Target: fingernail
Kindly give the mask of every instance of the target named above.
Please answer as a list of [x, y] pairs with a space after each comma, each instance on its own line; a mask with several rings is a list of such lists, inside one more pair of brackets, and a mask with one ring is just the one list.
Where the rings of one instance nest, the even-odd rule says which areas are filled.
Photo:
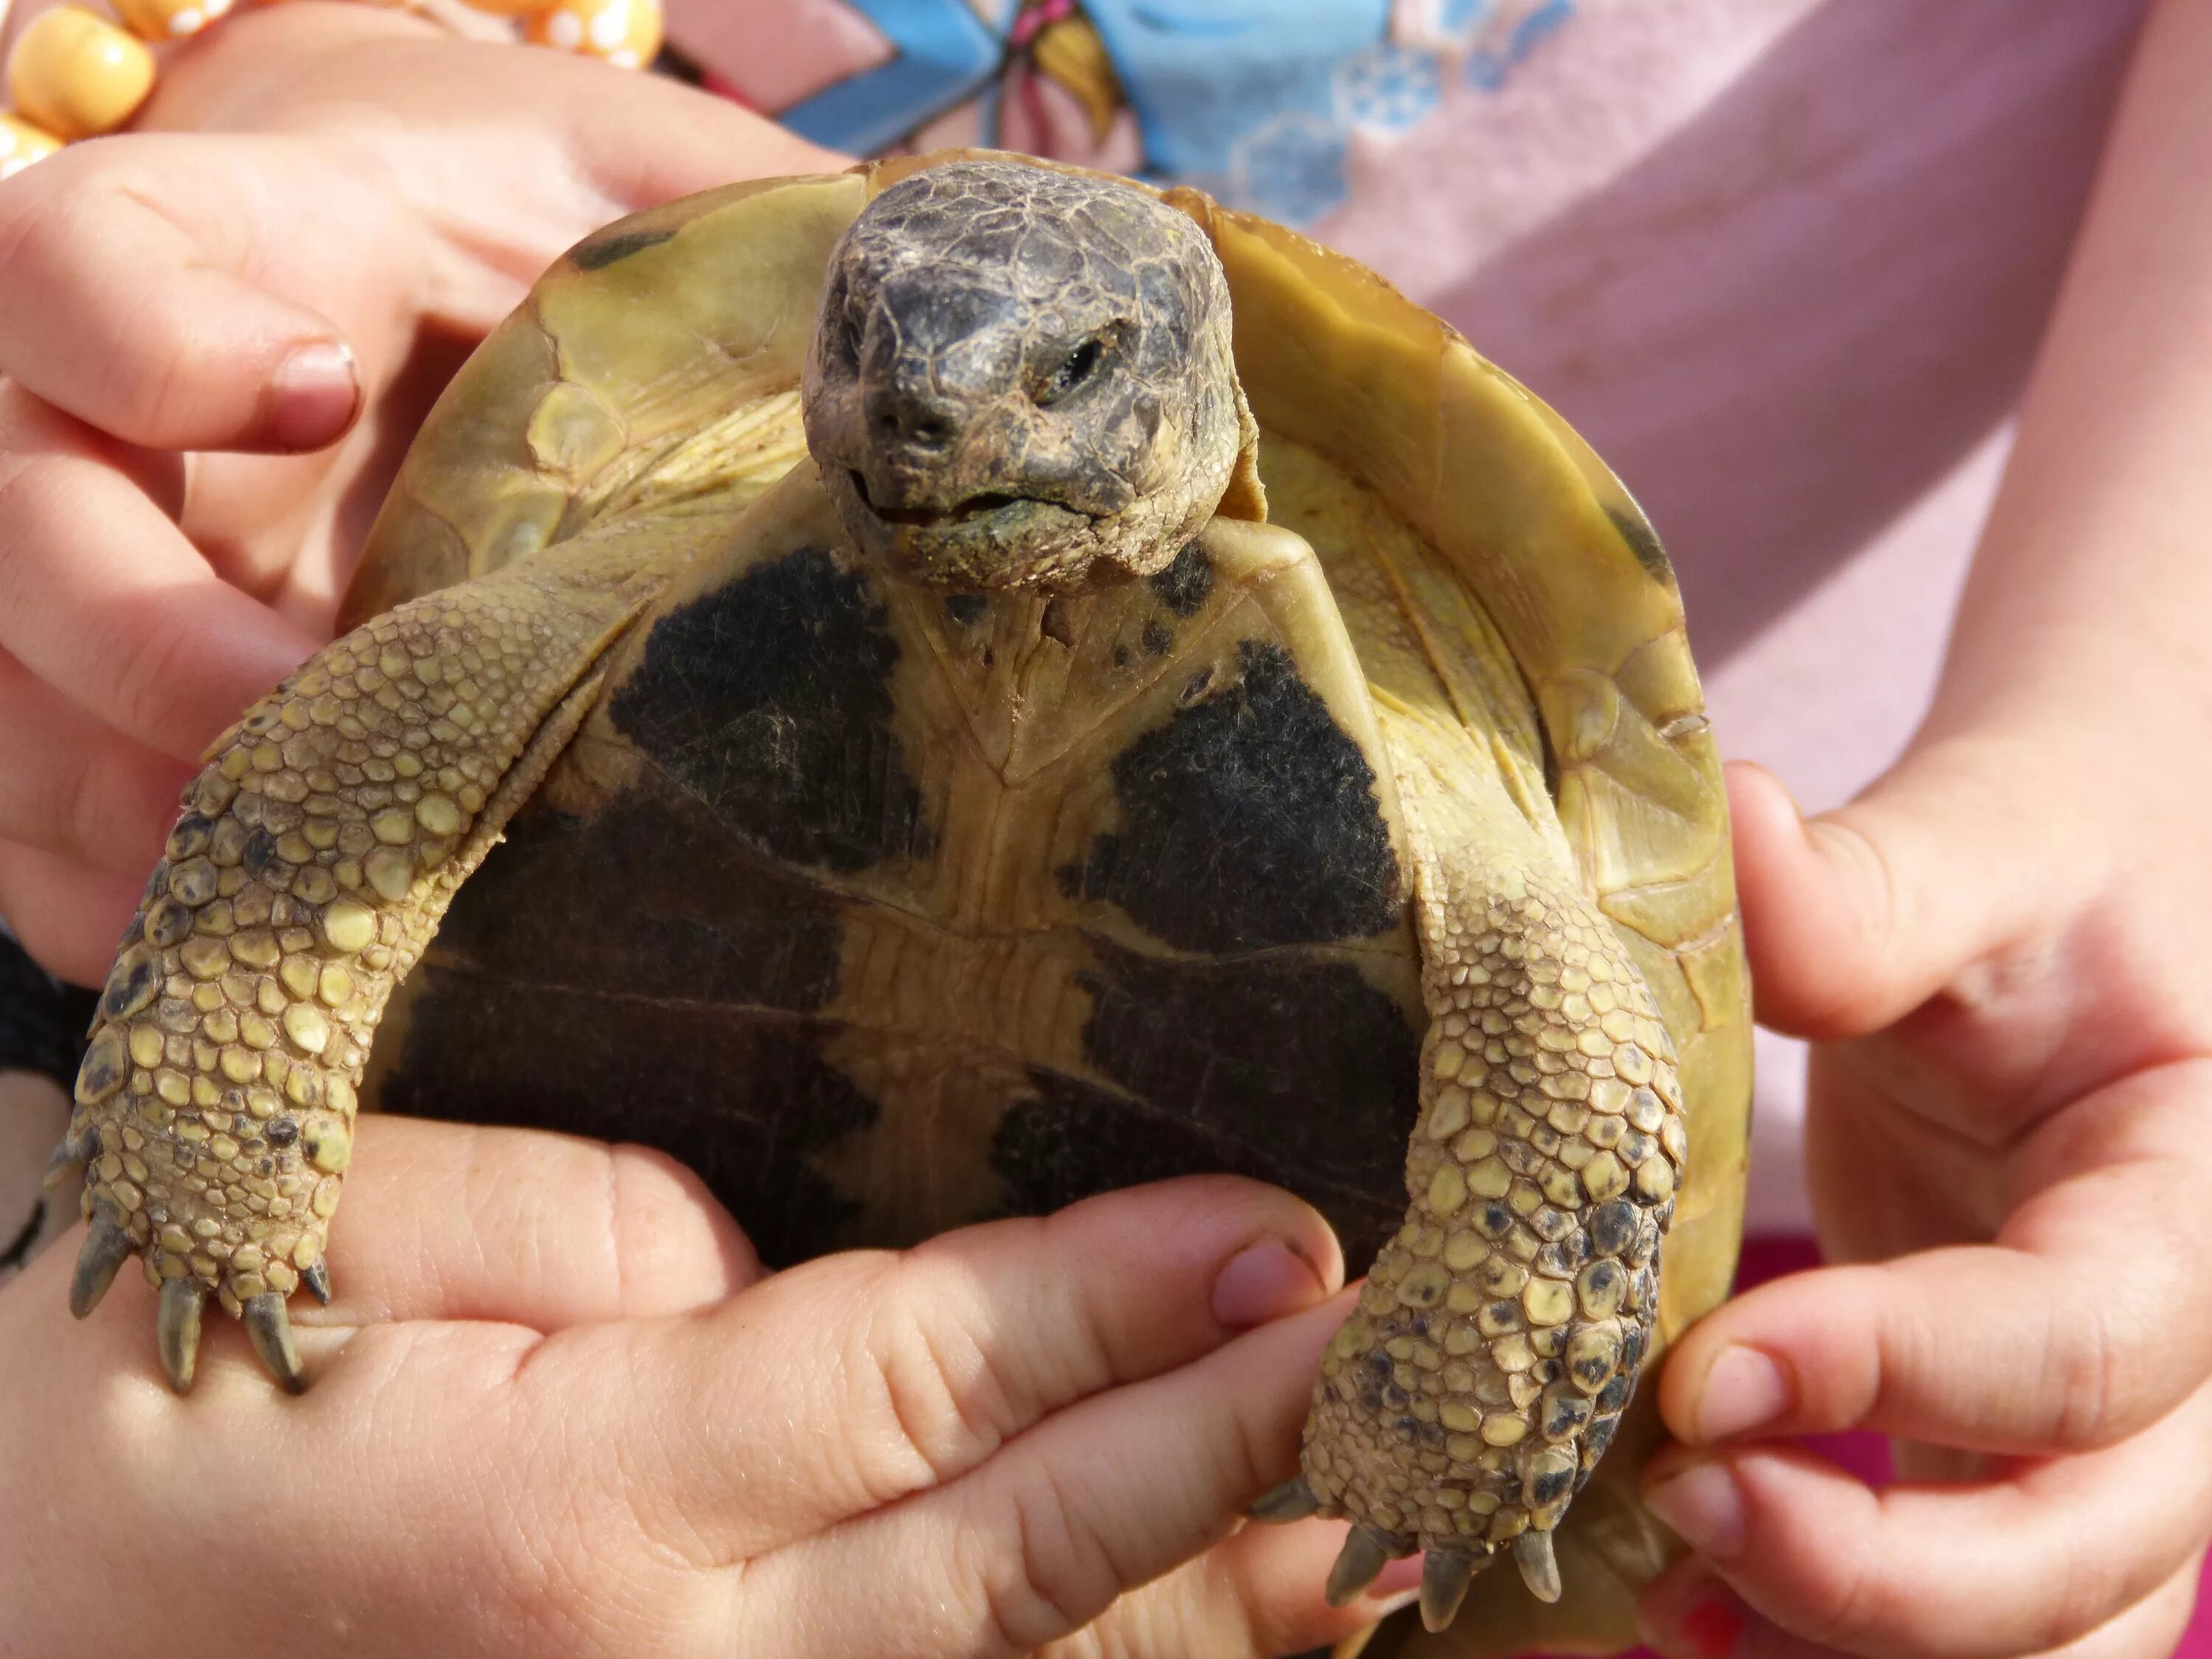
[[1221, 1325], [1232, 1329], [1249, 1328], [1299, 1311], [1321, 1301], [1327, 1293], [1310, 1261], [1285, 1244], [1272, 1241], [1249, 1246], [1224, 1265], [1213, 1287], [1212, 1307]]
[[1741, 1495], [1733, 1474], [1721, 1463], [1698, 1464], [1645, 1490], [1644, 1503], [1701, 1555], [1723, 1562], [1741, 1553], [1745, 1521]]
[[341, 437], [353, 422], [362, 396], [356, 362], [349, 347], [339, 342], [317, 341], [298, 347], [279, 364], [270, 381], [269, 436], [281, 448], [302, 452], [321, 447]]
[[1778, 1365], [1768, 1355], [1750, 1347], [1732, 1346], [1723, 1349], [1707, 1372], [1695, 1417], [1699, 1439], [1709, 1443], [1749, 1432], [1780, 1419], [1792, 1405], [1792, 1392]]

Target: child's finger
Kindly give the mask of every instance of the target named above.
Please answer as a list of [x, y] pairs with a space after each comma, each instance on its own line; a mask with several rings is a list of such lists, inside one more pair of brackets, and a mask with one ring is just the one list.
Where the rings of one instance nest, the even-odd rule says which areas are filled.
[[[1638, 1607], [1640, 1631], [1645, 1644], [1670, 1659], [1820, 1659], [1838, 1650], [1794, 1634], [1754, 1612], [1701, 1561], [1693, 1557], [1677, 1565], [1647, 1590]], [[2203, 1565], [2200, 1553], [2149, 1595], [2073, 1640], [2035, 1656], [2033, 1659], [2167, 1659], [2191, 1619]]]
[[2075, 1105], [2040, 1129], [2021, 1154], [2029, 1176], [2051, 1182], [2025, 1196], [1991, 1244], [1927, 1251], [1876, 1264], [1825, 1269], [1767, 1283], [1717, 1310], [1686, 1335], [1661, 1376], [1661, 1407], [1674, 1433], [1693, 1444], [1752, 1434], [1820, 1433], [1858, 1427], [1954, 1447], [2027, 1455], [2108, 1444], [2160, 1419], [2212, 1375], [2212, 1304], [2202, 1293], [2202, 1262], [2212, 1257], [2212, 1207], [2203, 1199], [2212, 1164], [2200, 1138], [2204, 1101], [2212, 1097], [2212, 1062], [2193, 1060], [2138, 1073]]
[[191, 768], [126, 739], [40, 682], [6, 653], [0, 654], [0, 839], [43, 848], [76, 864], [143, 878], [154, 868]]
[[812, 1261], [773, 1276], [709, 1315], [664, 1325], [578, 1330], [549, 1340], [521, 1379], [527, 1409], [566, 1420], [592, 1375], [619, 1373], [635, 1380], [618, 1416], [577, 1438], [578, 1480], [635, 1488], [647, 1531], [713, 1561], [749, 1558], [969, 1473], [1043, 1418], [1079, 1399], [1178, 1367], [1219, 1346], [1235, 1329], [1311, 1304], [1341, 1279], [1334, 1237], [1311, 1207], [1279, 1189], [1231, 1177], [1197, 1177], [1105, 1194], [1043, 1219], [1000, 1222], [949, 1233], [903, 1253], [857, 1252]]
[[[368, 1336], [369, 1352], [414, 1342], [434, 1322], [450, 1328], [427, 1336], [455, 1355], [471, 1352], [460, 1322], [551, 1333], [584, 1325], [681, 1315], [721, 1302], [760, 1277], [758, 1257], [727, 1212], [694, 1175], [658, 1152], [532, 1130], [479, 1127], [378, 1114], [362, 1117], [346, 1197], [325, 1264], [334, 1297], [326, 1310], [303, 1291], [289, 1304], [312, 1376], [345, 1398], [382, 1362], [342, 1355], [348, 1340]], [[118, 1365], [156, 1377], [152, 1297], [133, 1270], [91, 1316], [84, 1340], [105, 1345]], [[269, 1395], [269, 1380], [233, 1321], [208, 1319], [194, 1395]], [[58, 1308], [70, 1249], [54, 1252], [52, 1295]]]
[[[911, 1652], [981, 1656], [1027, 1654], [1090, 1623], [1121, 1597], [1218, 1542], [1262, 1489], [1295, 1468], [1297, 1437], [1322, 1349], [1351, 1307], [1346, 1297], [1253, 1332], [1176, 1370], [1109, 1391], [1047, 1417], [965, 1479], [756, 1560], [732, 1576], [729, 1628], [744, 1631], [762, 1652], [798, 1651], [810, 1636], [827, 1652], [866, 1651], [869, 1632], [903, 1626]], [[1203, 1646], [1179, 1629], [1164, 1651], [1257, 1655], [1244, 1643]], [[1316, 1601], [1325, 1567], [1306, 1593]]]
[[334, 1224], [328, 1261], [336, 1297], [327, 1312], [301, 1302], [295, 1310], [298, 1323], [356, 1326], [434, 1320], [507, 1322], [549, 1332], [580, 1324], [682, 1314], [723, 1301], [761, 1276], [758, 1258], [736, 1224], [694, 1174], [656, 1152], [533, 1130], [455, 1124], [378, 1114], [362, 1117], [341, 1219]]
[[28, 953], [49, 970], [74, 983], [96, 987], [105, 980], [116, 955], [118, 936], [136, 909], [145, 885], [145, 878], [99, 871], [67, 860], [42, 848], [0, 841], [0, 916]]
[[[1413, 1556], [1391, 1563], [1366, 1592], [1342, 1608], [1328, 1607], [1322, 1589], [1348, 1530], [1346, 1524], [1314, 1520], [1289, 1526], [1251, 1524], [1210, 1551], [1120, 1600], [1075, 1638], [1044, 1651], [1056, 1659], [1089, 1659], [1105, 1655], [1181, 1654], [1264, 1659], [1328, 1647], [1372, 1625], [1417, 1593], [1420, 1559]], [[1295, 1455], [1286, 1455], [1281, 1466], [1286, 1474], [1295, 1468]]]
[[[2051, 839], [2010, 833], [2033, 810], [2041, 784], [2010, 760], [1974, 768], [1958, 757], [1941, 757], [1893, 771], [1849, 806], [1806, 820], [1776, 777], [1754, 763], [1732, 763], [1728, 769], [1739, 890], [1760, 1021], [1798, 1036], [1859, 1036], [1885, 1026], [1925, 1001], [1966, 966], [2005, 943], [2028, 918], [2051, 927], [2068, 902], [2063, 884], [2099, 867], [2096, 860], [2073, 860]], [[2034, 819], [2051, 832], [2051, 814]]]
[[313, 652], [319, 642], [218, 575], [168, 515], [116, 465], [101, 438], [73, 418], [12, 386], [0, 386], [0, 649], [98, 719], [162, 754], [190, 763], [253, 701]]
[[[157, 122], [189, 127], [223, 122], [237, 109], [285, 102], [303, 62], [310, 65], [320, 107], [349, 117], [349, 100], [370, 96], [397, 129], [441, 147], [485, 131], [504, 144], [550, 141], [516, 183], [574, 216], [569, 241], [617, 216], [741, 179], [837, 171], [852, 159], [811, 143], [738, 104], [657, 76], [610, 75], [604, 65], [568, 53], [518, 56], [502, 44], [461, 41], [428, 33], [418, 19], [369, 10], [344, 21], [358, 50], [335, 63], [329, 50], [330, 22], [300, 7], [270, 7], [243, 15], [165, 75], [151, 106]], [[320, 118], [316, 106], [295, 103], [284, 116], [297, 125]], [[531, 247], [526, 257], [541, 264], [560, 248]]]
[[268, 221], [251, 209], [283, 192], [284, 175], [304, 164], [299, 140], [165, 136], [158, 139], [127, 136], [61, 152], [50, 167], [27, 170], [0, 192], [0, 372], [99, 429], [132, 443], [162, 449], [306, 450], [332, 443], [349, 428], [362, 401], [359, 370], [341, 331], [329, 318], [260, 286], [252, 273], [266, 252], [262, 238], [293, 216]]
[[2005, 1659], [2069, 1644], [2144, 1598], [2199, 1553], [2212, 1527], [2212, 1388], [2142, 1435], [2104, 1450], [2037, 1465], [2005, 1481], [1962, 1486], [1893, 1487], [1877, 1492], [1828, 1462], [1794, 1448], [1761, 1447], [1662, 1455], [1647, 1476], [1645, 1498], [1754, 1609], [1784, 1627], [1827, 1646], [1908, 1659]]

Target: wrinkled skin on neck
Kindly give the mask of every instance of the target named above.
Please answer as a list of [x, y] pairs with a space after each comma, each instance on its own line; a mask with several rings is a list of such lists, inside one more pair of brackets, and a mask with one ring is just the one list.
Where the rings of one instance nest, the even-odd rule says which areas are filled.
[[1244, 436], [1231, 356], [1227, 286], [1206, 234], [1186, 216], [1128, 185], [1001, 162], [957, 163], [918, 173], [883, 192], [857, 218], [835, 250], [802, 397], [809, 447], [844, 524], [861, 548], [930, 580], [956, 588], [1075, 587], [1111, 574], [1146, 574], [1164, 566], [1211, 516], [1231, 477]]

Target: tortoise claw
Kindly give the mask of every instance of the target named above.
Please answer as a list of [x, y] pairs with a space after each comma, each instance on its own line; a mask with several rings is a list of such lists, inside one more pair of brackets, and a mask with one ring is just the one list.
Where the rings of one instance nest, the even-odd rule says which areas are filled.
[[297, 1352], [283, 1296], [270, 1291], [249, 1298], [244, 1304], [243, 1317], [252, 1344], [266, 1369], [291, 1394], [303, 1393], [307, 1382]]
[[1303, 1475], [1283, 1483], [1262, 1494], [1249, 1508], [1247, 1512], [1253, 1519], [1267, 1523], [1288, 1523], [1317, 1513], [1321, 1501]]
[[1547, 1603], [1558, 1602], [1563, 1590], [1550, 1531], [1531, 1528], [1516, 1536], [1512, 1546], [1516, 1564], [1528, 1590], [1539, 1600]]
[[326, 1307], [331, 1304], [333, 1293], [326, 1262], [319, 1257], [312, 1266], [301, 1271], [301, 1281], [320, 1304]]
[[132, 1256], [137, 1248], [124, 1228], [104, 1215], [94, 1214], [76, 1267], [69, 1295], [71, 1315], [81, 1320], [89, 1316], [107, 1292], [124, 1261]]
[[205, 1290], [190, 1278], [166, 1279], [160, 1292], [158, 1319], [158, 1340], [163, 1367], [173, 1390], [181, 1395], [190, 1393], [195, 1375]]
[[1330, 1571], [1325, 1590], [1325, 1598], [1329, 1607], [1342, 1607], [1360, 1595], [1393, 1558], [1401, 1553], [1393, 1534], [1370, 1523], [1360, 1523], [1352, 1528]]
[[1478, 1566], [1488, 1565], [1461, 1552], [1431, 1548], [1424, 1558], [1419, 1606], [1424, 1626], [1430, 1632], [1441, 1632], [1449, 1626], [1462, 1602]]
[[48, 1190], [58, 1188], [85, 1166], [98, 1149], [97, 1132], [88, 1123], [80, 1127], [72, 1127], [62, 1139], [46, 1164], [42, 1177], [42, 1189]]

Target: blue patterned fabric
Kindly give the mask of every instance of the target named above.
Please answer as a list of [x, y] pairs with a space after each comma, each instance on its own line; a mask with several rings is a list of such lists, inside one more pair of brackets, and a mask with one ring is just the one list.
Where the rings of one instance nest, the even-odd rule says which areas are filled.
[[856, 154], [872, 154], [895, 144], [933, 118], [983, 90], [1000, 73], [1005, 43], [963, 0], [847, 0], [882, 33], [897, 54], [884, 65], [830, 88], [781, 112], [778, 118], [788, 129], [813, 142]]
[[[1138, 132], [1144, 177], [1195, 184], [1229, 202], [1297, 225], [1322, 217], [1346, 200], [1354, 140], [1386, 143], [1426, 123], [1455, 82], [1488, 95], [1502, 90], [1519, 65], [1575, 13], [1574, 0], [1429, 0], [1413, 26], [1393, 32], [1394, 0], [1080, 0], [1079, 9], [1103, 42]], [[895, 52], [890, 60], [781, 111], [779, 118], [804, 137], [860, 154], [894, 147], [937, 117], [972, 102], [986, 143], [998, 142], [1000, 84], [1018, 52], [1020, 0], [1003, 0], [994, 22], [965, 0], [845, 0], [881, 33]]]
[[[1108, 49], [1142, 132], [1147, 166], [1160, 173], [1197, 182], [1233, 174], [1243, 167], [1269, 180], [1316, 177], [1322, 156], [1343, 149], [1334, 84], [1338, 67], [1358, 52], [1384, 41], [1389, 19], [1389, 0], [1086, 0], [1083, 9]], [[1338, 131], [1334, 146], [1322, 140], [1317, 124]]]
[[1345, 61], [1334, 72], [1334, 86], [1338, 118], [1346, 125], [1394, 135], [1413, 129], [1432, 115], [1441, 100], [1443, 71], [1441, 58], [1435, 52], [1388, 43], [1370, 47]]
[[1468, 86], [1492, 94], [1503, 88], [1511, 74], [1547, 36], [1554, 33], [1574, 12], [1573, 0], [1547, 0], [1512, 26], [1501, 47], [1473, 52], [1462, 71]]

